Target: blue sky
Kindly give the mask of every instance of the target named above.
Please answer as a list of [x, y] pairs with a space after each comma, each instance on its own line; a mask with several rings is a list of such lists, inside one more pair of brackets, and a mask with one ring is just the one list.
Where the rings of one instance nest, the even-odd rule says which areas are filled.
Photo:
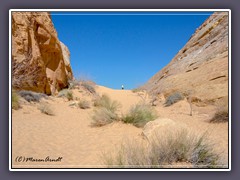
[[59, 39], [69, 48], [71, 55], [70, 59], [72, 68], [75, 78], [83, 78], [90, 79], [101, 85], [116, 89], [120, 89], [122, 84], [128, 89], [134, 88], [144, 84], [156, 73], [169, 63], [171, 60], [186, 43], [194, 32], [213, 12], [196, 12], [188, 13], [184, 12], [170, 13], [129, 13], [104, 13], [96, 13], [58, 12], [52, 12], [52, 20], [57, 31]]

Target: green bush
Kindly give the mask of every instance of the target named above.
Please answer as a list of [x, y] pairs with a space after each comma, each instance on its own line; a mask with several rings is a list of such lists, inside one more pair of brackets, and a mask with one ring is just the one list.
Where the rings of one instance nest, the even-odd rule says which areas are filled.
[[174, 93], [167, 97], [166, 100], [165, 105], [166, 107], [171, 105], [179, 101], [184, 99], [184, 97], [181, 93], [177, 92], [175, 93]]
[[153, 108], [149, 105], [145, 104], [138, 104], [136, 105], [130, 109], [130, 111], [127, 115], [123, 116], [122, 121], [125, 123], [130, 123], [137, 127], [142, 127], [148, 122], [153, 120], [157, 118], [157, 114]]

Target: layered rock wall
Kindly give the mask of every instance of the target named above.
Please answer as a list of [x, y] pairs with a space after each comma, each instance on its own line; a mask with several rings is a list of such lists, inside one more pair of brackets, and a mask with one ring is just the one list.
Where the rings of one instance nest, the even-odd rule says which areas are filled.
[[12, 84], [13, 88], [18, 89], [22, 89], [49, 94], [53, 94], [55, 93], [63, 88], [68, 86], [68, 80], [73, 78], [73, 76], [69, 60], [69, 52], [66, 46], [61, 43], [57, 37], [57, 33], [52, 22], [50, 14], [46, 12], [12, 12], [12, 80]]
[[188, 94], [190, 94], [198, 99], [205, 101], [211, 101], [228, 96], [228, 14], [225, 12], [215, 12], [196, 30], [187, 43], [176, 55], [169, 64], [152, 77], [143, 87], [153, 94], [163, 94], [166, 96], [176, 91]]

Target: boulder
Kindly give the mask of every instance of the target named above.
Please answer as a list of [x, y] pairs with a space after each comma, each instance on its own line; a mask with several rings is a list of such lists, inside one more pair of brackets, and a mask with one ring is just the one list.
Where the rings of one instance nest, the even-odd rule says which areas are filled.
[[159, 118], [153, 121], [148, 122], [144, 127], [142, 132], [142, 136], [148, 140], [149, 141], [151, 141], [155, 139], [155, 138], [164, 137], [165, 135], [174, 134], [178, 131], [186, 128], [185, 124], [181, 124], [176, 122], [173, 120], [166, 118]]

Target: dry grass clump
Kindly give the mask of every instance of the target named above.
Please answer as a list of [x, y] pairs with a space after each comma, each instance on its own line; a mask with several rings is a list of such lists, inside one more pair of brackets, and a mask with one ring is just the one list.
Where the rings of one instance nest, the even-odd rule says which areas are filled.
[[143, 89], [135, 88], [133, 89], [132, 90], [133, 93], [141, 92], [142, 90]]
[[229, 118], [228, 106], [220, 106], [219, 108], [218, 106], [216, 113], [215, 112], [214, 116], [210, 121], [210, 122], [215, 123], [228, 122]]
[[36, 92], [21, 90], [23, 91], [19, 91], [18, 94], [27, 101], [30, 102], [39, 102], [41, 98], [47, 98], [47, 95], [42, 93], [36, 93]]
[[80, 100], [78, 103], [78, 107], [82, 109], [88, 109], [92, 106], [90, 106], [90, 102], [86, 100]]
[[123, 116], [122, 121], [125, 123], [130, 123], [137, 127], [142, 127], [148, 122], [153, 120], [157, 118], [157, 114], [155, 110], [149, 105], [145, 104], [138, 104], [132, 107], [127, 115]]
[[165, 106], [167, 107], [179, 101], [184, 99], [184, 97], [181, 93], [177, 92], [174, 93], [170, 95], [166, 98]]
[[76, 87], [80, 88], [78, 87], [82, 87], [87, 91], [93, 94], [96, 94], [95, 85], [96, 84], [92, 81], [88, 80], [80, 80], [74, 79], [76, 80], [71, 80], [68, 82], [69, 86], [68, 84], [69, 89], [75, 89]]
[[181, 129], [180, 131], [170, 131], [163, 134], [162, 135], [158, 134], [154, 140], [149, 143], [148, 147], [142, 145], [138, 145], [130, 143], [121, 147], [119, 151], [113, 156], [104, 157], [105, 164], [110, 167], [133, 168], [197, 168], [219, 168], [223, 167], [220, 161], [220, 156], [214, 152], [212, 146], [207, 139], [206, 135], [198, 136], [192, 133], [185, 129]]
[[70, 90], [68, 89], [64, 89], [60, 91], [58, 95], [58, 97], [64, 97], [68, 99], [68, 101], [73, 100], [73, 92]]
[[98, 96], [94, 101], [94, 106], [97, 107], [103, 107], [111, 111], [112, 112], [116, 112], [121, 106], [121, 104], [117, 101], [115, 100], [111, 100], [109, 96], [105, 94], [101, 95], [103, 96]]
[[89, 81], [83, 81], [82, 83], [81, 81], [81, 86], [85, 88], [83, 89], [85, 89], [91, 93], [94, 94], [96, 94], [96, 91], [94, 86], [95, 84], [93, 82]]
[[111, 111], [111, 110], [104, 107], [101, 107], [101, 108], [94, 111], [94, 115], [92, 117], [92, 121], [91, 125], [93, 126], [97, 126], [98, 127], [106, 125], [111, 123], [115, 121], [118, 121], [119, 119], [118, 114], [117, 116], [116, 112]]
[[19, 97], [17, 93], [15, 92], [17, 91], [12, 90], [12, 109], [15, 109], [16, 110], [20, 108]]
[[68, 88], [70, 89], [74, 89], [78, 86], [80, 85], [80, 81], [75, 79], [73, 80], [68, 80]]
[[55, 114], [52, 109], [50, 105], [46, 103], [41, 103], [38, 108], [42, 113], [47, 115], [54, 116]]
[[215, 123], [217, 123], [228, 122], [229, 118], [228, 100], [228, 96], [224, 97], [215, 101], [216, 109], [216, 111], [214, 115], [210, 121], [210, 122]]
[[104, 94], [100, 97], [96, 98], [94, 102], [94, 106], [100, 108], [94, 111], [94, 115], [92, 117], [92, 126], [102, 126], [113, 122], [114, 121], [118, 121], [119, 119], [117, 112], [121, 106], [121, 105], [118, 101], [114, 101], [110, 99], [110, 97]]
[[38, 93], [30, 91], [22, 90], [23, 91], [19, 91], [18, 94], [27, 101], [30, 102], [39, 102], [41, 98], [47, 98], [47, 95], [42, 93]]
[[219, 155], [213, 152], [213, 146], [207, 139], [206, 134], [198, 136], [190, 132], [186, 129], [180, 129], [174, 133], [170, 131], [169, 133], [164, 135], [165, 136], [165, 140], [159, 138], [155, 138], [151, 145], [151, 154], [152, 162], [156, 161], [156, 165], [167, 165], [167, 166], [172, 164], [181, 162], [190, 163], [193, 168], [212, 168], [220, 165], [219, 161]]
[[105, 164], [108, 168], [150, 168], [148, 161], [148, 151], [146, 147], [142, 144], [138, 142], [132, 140], [132, 141], [127, 140], [127, 142], [122, 143], [120, 146], [120, 147], [115, 148], [117, 149], [116, 152], [103, 152], [101, 157], [104, 165]]

